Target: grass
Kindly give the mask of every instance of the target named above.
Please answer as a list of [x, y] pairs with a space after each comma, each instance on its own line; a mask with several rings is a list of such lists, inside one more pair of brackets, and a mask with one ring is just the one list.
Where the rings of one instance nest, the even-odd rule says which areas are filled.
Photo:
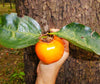
[[[25, 84], [24, 81], [23, 77], [24, 78], [23, 72], [24, 72], [23, 54], [23, 50], [15, 50], [6, 48], [0, 45], [0, 84]], [[7, 13], [16, 12], [15, 10], [15, 6], [14, 4], [11, 10], [10, 7], [9, 3], [6, 3], [4, 8], [2, 4], [0, 4], [0, 15], [3, 14]]]
[[[10, 49], [0, 46], [0, 84], [14, 84], [9, 82], [11, 82], [10, 78], [11, 80], [11, 75], [15, 73], [16, 71], [17, 74], [24, 71], [23, 55], [23, 50], [14, 50]], [[20, 78], [16, 77], [15, 76], [14, 81]], [[18, 84], [20, 84], [19, 82]]]
[[9, 3], [5, 3], [5, 7], [4, 8], [2, 4], [0, 4], [0, 14], [11, 13], [11, 12], [15, 12], [15, 5], [13, 3], [12, 8], [11, 10], [10, 7]]

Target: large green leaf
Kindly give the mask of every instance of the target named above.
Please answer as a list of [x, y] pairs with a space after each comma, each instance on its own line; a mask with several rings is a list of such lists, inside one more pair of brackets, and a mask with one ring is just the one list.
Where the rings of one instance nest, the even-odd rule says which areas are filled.
[[17, 15], [16, 13], [12, 13], [10, 14], [0, 15], [0, 44], [6, 47], [11, 48], [15, 48], [15, 49], [27, 47], [33, 45], [37, 43], [39, 39], [38, 39], [41, 34], [41, 30], [39, 24], [33, 19], [27, 16], [22, 17], [22, 18], [17, 16]]
[[69, 24], [63, 27], [63, 29], [62, 27], [60, 31], [52, 33], [53, 34], [54, 34], [62, 38], [66, 39], [70, 42], [77, 46], [86, 50], [95, 52], [96, 54], [100, 55], [100, 35], [94, 31], [93, 31], [88, 27], [81, 24], [76, 23], [72, 23], [70, 24]]

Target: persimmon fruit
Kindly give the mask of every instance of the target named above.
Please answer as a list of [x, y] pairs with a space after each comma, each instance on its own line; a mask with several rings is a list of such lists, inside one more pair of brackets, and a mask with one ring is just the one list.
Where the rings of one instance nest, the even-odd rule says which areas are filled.
[[35, 50], [38, 57], [41, 61], [47, 64], [49, 64], [57, 61], [63, 56], [64, 50], [64, 43], [63, 42], [59, 37], [55, 36], [52, 38], [54, 39], [48, 42], [47, 40], [47, 42], [42, 40], [38, 40], [40, 41], [35, 45]]

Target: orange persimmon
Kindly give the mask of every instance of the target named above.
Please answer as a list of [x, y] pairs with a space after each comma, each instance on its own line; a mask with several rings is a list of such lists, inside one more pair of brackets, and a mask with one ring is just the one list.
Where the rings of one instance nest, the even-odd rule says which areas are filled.
[[64, 43], [63, 42], [59, 37], [55, 36], [54, 36], [53, 40], [49, 42], [45, 42], [41, 40], [35, 45], [35, 50], [38, 57], [41, 61], [47, 64], [49, 64], [57, 61], [63, 56], [64, 50]]

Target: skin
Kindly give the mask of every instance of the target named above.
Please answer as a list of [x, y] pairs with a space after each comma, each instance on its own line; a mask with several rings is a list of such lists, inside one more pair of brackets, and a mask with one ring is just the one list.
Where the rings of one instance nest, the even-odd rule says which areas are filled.
[[[34, 84], [55, 84], [56, 79], [60, 68], [64, 62], [65, 62], [69, 55], [69, 42], [63, 39], [62, 39], [64, 43], [64, 53], [61, 59], [56, 62], [49, 64], [44, 64], [41, 60], [39, 63], [37, 69], [37, 76], [36, 83]], [[54, 32], [59, 31], [59, 29], [52, 29], [49, 31]]]

